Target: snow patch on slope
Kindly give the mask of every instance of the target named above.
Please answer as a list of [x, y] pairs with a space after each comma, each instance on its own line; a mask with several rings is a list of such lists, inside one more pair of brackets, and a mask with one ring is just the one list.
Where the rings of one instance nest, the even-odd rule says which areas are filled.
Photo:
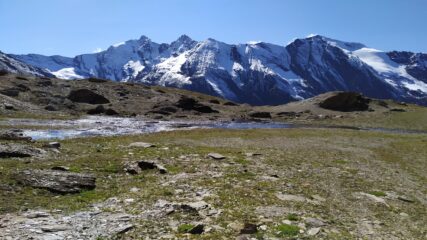
[[73, 67], [69, 68], [64, 68], [54, 72], [50, 72], [57, 77], [57, 78], [70, 80], [75, 79], [81, 79], [85, 77], [78, 75]]

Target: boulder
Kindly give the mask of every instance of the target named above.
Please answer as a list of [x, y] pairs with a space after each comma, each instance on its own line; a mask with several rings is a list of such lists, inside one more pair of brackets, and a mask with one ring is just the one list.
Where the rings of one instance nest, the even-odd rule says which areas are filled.
[[0, 90], [0, 94], [7, 95], [5, 96], [15, 97], [19, 96], [20, 90], [21, 89], [15, 88], [10, 88], [6, 89]]
[[30, 137], [24, 136], [22, 132], [19, 130], [7, 130], [5, 131], [0, 131], [0, 140], [4, 140], [21, 141], [30, 141], [33, 139]]
[[44, 153], [44, 151], [40, 149], [31, 147], [26, 145], [18, 144], [13, 143], [15, 144], [1, 144], [0, 147], [0, 158], [25, 158], [29, 157], [38, 156]]
[[250, 117], [257, 118], [271, 118], [271, 114], [268, 112], [252, 112], [248, 114]]
[[18, 172], [16, 176], [16, 180], [21, 184], [25, 186], [30, 186], [30, 187], [46, 189], [52, 192], [57, 193], [65, 194], [70, 193], [78, 193], [84, 190], [93, 190], [96, 186], [96, 178], [92, 175], [88, 174], [74, 173], [61, 171], [49, 170], [23, 170], [25, 171]]
[[98, 105], [98, 106], [94, 108], [87, 111], [87, 114], [94, 115], [101, 114], [105, 113], [106, 110], [104, 106], [102, 105]]
[[226, 158], [226, 157], [218, 153], [209, 153], [208, 156], [209, 157], [216, 160], [221, 160]]
[[184, 110], [190, 111], [192, 110], [203, 113], [218, 113], [218, 111], [213, 109], [210, 107], [202, 104], [197, 101], [196, 99], [184, 96], [182, 96], [175, 104], [175, 106]]
[[88, 89], [78, 89], [76, 90], [72, 90], [68, 96], [67, 98], [72, 101], [75, 102], [81, 103], [96, 104], [106, 104], [111, 102], [108, 99], [103, 96]]
[[326, 109], [337, 111], [349, 112], [354, 111], [367, 111], [369, 108], [370, 99], [367, 98], [358, 93], [352, 92], [337, 92], [330, 95], [326, 98], [322, 100], [319, 104], [320, 107]]
[[142, 148], [146, 148], [155, 147], [155, 145], [150, 143], [142, 142], [135, 142], [130, 144], [129, 143], [129, 147]]

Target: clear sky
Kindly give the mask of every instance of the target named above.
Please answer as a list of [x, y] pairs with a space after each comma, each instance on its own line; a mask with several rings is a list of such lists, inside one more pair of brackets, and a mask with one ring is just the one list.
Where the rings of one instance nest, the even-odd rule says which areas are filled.
[[68, 56], [93, 52], [100, 49], [105, 49], [112, 44], [146, 35], [156, 42], [171, 42], [184, 33], [196, 40], [203, 40], [210, 37], [229, 43], [242, 43], [250, 41], [264, 41], [283, 45], [295, 38], [301, 38], [313, 33], [341, 40], [360, 42], [371, 47], [383, 50], [407, 50], [419, 52], [427, 52], [427, 0], [149, 0], [0, 0], [0, 51], [8, 53], [37, 53], [49, 55], [57, 54]]

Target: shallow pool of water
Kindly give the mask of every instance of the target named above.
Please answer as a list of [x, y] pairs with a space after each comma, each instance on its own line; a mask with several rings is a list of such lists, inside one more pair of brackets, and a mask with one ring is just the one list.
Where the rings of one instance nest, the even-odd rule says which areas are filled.
[[272, 129], [295, 128], [342, 128], [346, 129], [406, 134], [415, 134], [420, 133], [424, 134], [427, 132], [421, 131], [395, 129], [373, 128], [359, 128], [351, 127], [329, 126], [300, 125], [272, 122], [206, 122], [184, 121], [149, 121], [138, 118], [125, 118], [98, 116], [89, 116], [91, 117], [73, 120], [46, 120], [24, 119], [12, 119], [0, 121], [0, 125], [15, 126], [34, 126], [42, 129], [27, 129], [23, 130], [24, 135], [31, 137], [35, 140], [58, 139], [75, 138], [95, 136], [107, 136], [126, 135], [150, 133], [183, 129], [206, 128], [233, 129]]

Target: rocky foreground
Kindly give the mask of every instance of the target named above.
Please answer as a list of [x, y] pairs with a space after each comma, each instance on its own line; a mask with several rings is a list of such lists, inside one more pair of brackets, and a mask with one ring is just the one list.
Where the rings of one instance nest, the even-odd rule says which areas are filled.
[[157, 133], [148, 135], [73, 139], [56, 142], [31, 142], [6, 134], [2, 146], [17, 145], [15, 152], [25, 151], [28, 155], [8, 155], [6, 149], [0, 149], [0, 189], [0, 239], [7, 239], [380, 239], [424, 239], [427, 235], [426, 220], [426, 150], [427, 136], [423, 134], [398, 134], [340, 129], [227, 130], [212, 129]]

